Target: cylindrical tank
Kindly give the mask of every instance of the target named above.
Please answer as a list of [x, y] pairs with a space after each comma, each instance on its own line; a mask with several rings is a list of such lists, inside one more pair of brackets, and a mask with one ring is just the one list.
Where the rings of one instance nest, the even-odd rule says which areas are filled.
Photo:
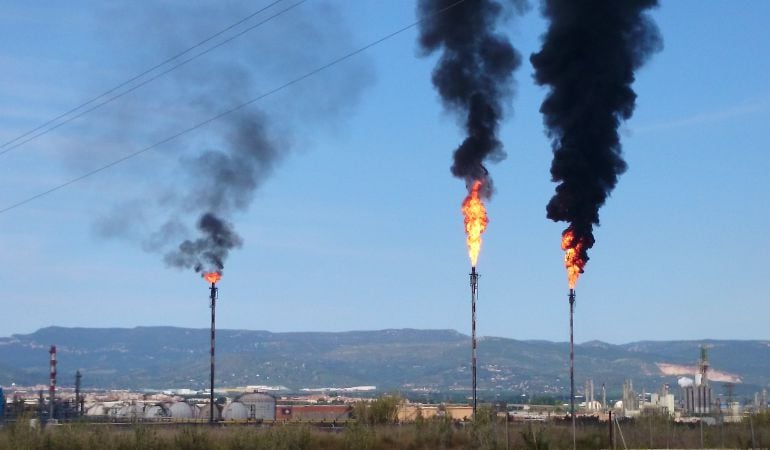
[[225, 420], [245, 420], [249, 418], [249, 409], [243, 404], [237, 401], [233, 401], [225, 406], [222, 415]]
[[96, 403], [87, 409], [86, 414], [88, 416], [102, 416], [107, 415], [108, 411], [108, 408], [102, 403]]
[[169, 413], [172, 419], [193, 419], [193, 411], [190, 405], [184, 402], [176, 402], [171, 404], [169, 408]]
[[[210, 416], [210, 409], [208, 403], [202, 403], [193, 405], [193, 415], [195, 419], [204, 419], [208, 420]], [[218, 405], [215, 405], [214, 412], [214, 420], [220, 420], [221, 416], [220, 410]]]
[[160, 419], [169, 415], [165, 408], [162, 405], [159, 404], [155, 405], [149, 405], [145, 407], [144, 416], [145, 419], [156, 420]]
[[275, 420], [275, 416], [276, 398], [270, 395], [263, 393], [254, 392], [244, 394], [238, 397], [236, 401], [241, 403], [247, 408], [248, 414], [248, 419], [263, 420]]
[[116, 418], [124, 420], [134, 420], [144, 417], [144, 412], [142, 406], [135, 404], [126, 405], [117, 410]]

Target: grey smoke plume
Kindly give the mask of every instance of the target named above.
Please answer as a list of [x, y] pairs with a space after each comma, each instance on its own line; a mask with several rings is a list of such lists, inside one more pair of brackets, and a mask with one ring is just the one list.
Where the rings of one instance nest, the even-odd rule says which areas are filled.
[[531, 56], [536, 82], [551, 88], [541, 107], [548, 136], [552, 139], [553, 158], [551, 172], [553, 181], [559, 183], [546, 209], [548, 219], [570, 223], [564, 233], [571, 232], [576, 236], [570, 247], [579, 251], [580, 271], [588, 260], [587, 250], [594, 245], [593, 226], [599, 224], [599, 210], [628, 166], [623, 159], [618, 127], [621, 121], [629, 119], [634, 111], [636, 95], [632, 88], [635, 71], [643, 65], [653, 53], [662, 49], [662, 41], [657, 28], [645, 11], [657, 6], [657, 0], [545, 0], [543, 12], [550, 23], [540, 51]]
[[[104, 236], [121, 236], [139, 240], [145, 250], [162, 254], [165, 262], [172, 267], [191, 268], [198, 272], [221, 271], [231, 251], [243, 245], [244, 239], [235, 231], [236, 216], [248, 210], [256, 193], [296, 145], [321, 128], [333, 127], [357, 102], [363, 91], [374, 81], [371, 66], [364, 56], [318, 74], [268, 99], [270, 106], [253, 105], [211, 123], [172, 146], [173, 152], [152, 156], [165, 163], [172, 162], [168, 155], [177, 152], [179, 164], [174, 172], [166, 173], [165, 188], [151, 185], [145, 196], [153, 201], [133, 201], [122, 205], [97, 224], [97, 231]], [[111, 126], [120, 131], [125, 123], [135, 127], [150, 124], [164, 129], [152, 133], [163, 136], [224, 111], [325, 63], [351, 48], [351, 38], [338, 11], [325, 1], [304, 4], [278, 19], [172, 73], [169, 78], [152, 83], [154, 88], [116, 115], [122, 118]], [[152, 42], [163, 43], [164, 47], [155, 51], [159, 54], [174, 54], [186, 42], [194, 42], [212, 31], [212, 18], [216, 18], [219, 27], [247, 14], [248, 9], [213, 1], [182, 6], [154, 5], [152, 11], [128, 3], [118, 11], [109, 10], [111, 16], [137, 15], [134, 20], [145, 23], [144, 29], [157, 34]], [[154, 114], [161, 111], [157, 121], [147, 119], [147, 110]], [[135, 114], [130, 108], [141, 108], [142, 112]], [[302, 133], [292, 132], [301, 127]]]
[[[224, 262], [231, 250], [241, 246], [243, 241], [226, 218], [231, 216], [233, 212], [245, 210], [250, 204], [255, 192], [273, 172], [283, 155], [278, 144], [269, 135], [267, 118], [259, 112], [246, 112], [238, 114], [227, 121], [228, 133], [224, 150], [208, 150], [193, 159], [183, 161], [182, 166], [194, 182], [183, 201], [190, 208], [202, 209], [203, 212], [197, 222], [197, 230], [200, 236], [195, 239], [186, 239], [176, 248], [166, 252], [163, 260], [173, 267], [193, 268], [196, 272], [223, 271]], [[168, 230], [168, 222], [162, 229]]]
[[[502, 144], [496, 135], [504, 112], [504, 102], [510, 98], [513, 92], [513, 72], [521, 65], [521, 57], [505, 36], [495, 31], [504, 12], [503, 4], [494, 0], [467, 0], [459, 3], [455, 0], [420, 0], [418, 4], [418, 16], [422, 21], [420, 25], [420, 46], [427, 55], [441, 49], [442, 53], [431, 80], [442, 98], [445, 107], [462, 115], [467, 136], [454, 153], [451, 171], [454, 176], [465, 180], [469, 188], [475, 180], [485, 181], [483, 195], [488, 198], [494, 190], [491, 179], [485, 166], [485, 162], [499, 162], [506, 157]], [[524, 0], [510, 0], [505, 3], [512, 5], [518, 12], [523, 12], [528, 5]]]

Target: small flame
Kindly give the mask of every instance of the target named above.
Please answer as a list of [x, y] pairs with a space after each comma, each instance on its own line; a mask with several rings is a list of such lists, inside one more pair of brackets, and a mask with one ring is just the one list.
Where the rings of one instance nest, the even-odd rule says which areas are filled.
[[481, 236], [487, 228], [488, 220], [486, 209], [480, 197], [479, 193], [483, 185], [483, 181], [475, 180], [472, 186], [471, 191], [462, 203], [462, 211], [465, 217], [465, 228], [467, 236], [467, 241], [468, 253], [473, 267], [476, 266], [479, 253], [481, 248], [482, 240]]
[[569, 288], [574, 289], [580, 274], [584, 272], [583, 268], [587, 261], [584, 248], [585, 244], [582, 239], [576, 238], [574, 232], [571, 228], [567, 228], [563, 233], [561, 247], [565, 252], [565, 266], [567, 270]]
[[209, 272], [205, 273], [202, 275], [205, 280], [212, 284], [214, 284], [218, 282], [221, 278], [221, 274], [222, 273], [214, 271], [216, 272]]

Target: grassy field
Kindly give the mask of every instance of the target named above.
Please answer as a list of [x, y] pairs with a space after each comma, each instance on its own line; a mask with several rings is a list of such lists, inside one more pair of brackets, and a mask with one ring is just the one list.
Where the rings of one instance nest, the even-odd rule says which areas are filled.
[[[133, 425], [122, 427], [104, 424], [74, 423], [49, 427], [43, 430], [30, 427], [29, 420], [5, 425], [0, 431], [0, 450], [79, 449], [129, 450], [178, 449], [188, 450], [203, 449], [281, 450], [324, 449], [334, 450], [401, 449], [567, 449], [572, 447], [571, 429], [568, 425], [546, 424], [510, 424], [506, 433], [505, 424], [486, 420], [460, 427], [447, 420], [420, 421], [410, 425], [368, 425], [354, 424], [332, 431], [301, 425], [278, 425], [270, 427], [244, 426], [216, 426]], [[765, 417], [756, 417], [752, 424], [746, 423], [703, 427], [702, 443], [700, 426], [676, 425], [667, 421], [644, 419], [621, 426], [625, 445], [617, 434], [615, 448], [752, 448], [752, 425], [756, 448], [770, 447], [770, 421]], [[610, 448], [607, 425], [579, 425], [577, 436], [577, 447], [581, 449]]]

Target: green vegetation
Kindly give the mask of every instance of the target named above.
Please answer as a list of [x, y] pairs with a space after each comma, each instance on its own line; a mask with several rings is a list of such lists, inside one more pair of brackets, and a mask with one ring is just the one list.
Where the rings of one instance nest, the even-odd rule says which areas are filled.
[[382, 425], [395, 424], [397, 420], [398, 407], [403, 401], [399, 396], [391, 395], [385, 395], [368, 402], [362, 401], [354, 405], [353, 412], [353, 416], [359, 423], [369, 425]]

